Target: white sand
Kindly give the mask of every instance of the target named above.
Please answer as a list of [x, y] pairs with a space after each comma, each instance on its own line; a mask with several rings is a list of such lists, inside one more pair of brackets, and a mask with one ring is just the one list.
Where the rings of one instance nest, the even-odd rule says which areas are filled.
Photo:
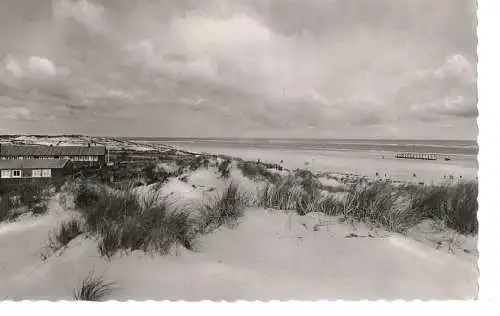
[[477, 175], [477, 162], [474, 157], [458, 156], [450, 161], [439, 160], [433, 161], [402, 159], [393, 158], [391, 153], [360, 151], [331, 151], [297, 150], [262, 148], [238, 148], [220, 147], [186, 144], [185, 149], [200, 152], [206, 152], [229, 155], [250, 160], [260, 159], [264, 162], [279, 163], [283, 159], [283, 166], [289, 169], [303, 168], [316, 172], [353, 173], [375, 179], [377, 171], [381, 179], [387, 178], [393, 180], [432, 183], [438, 184], [443, 180], [443, 176], [453, 176], [456, 180], [461, 176], [465, 179], [475, 179]]
[[[153, 257], [138, 253], [116, 257], [109, 263], [98, 256], [97, 245], [94, 240], [79, 238], [71, 242], [68, 249], [41, 262], [39, 255], [48, 240], [48, 235], [67, 214], [55, 211], [46, 216], [36, 219], [37, 225], [21, 225], [22, 229], [8, 231], [0, 234], [1, 263], [0, 272], [0, 297], [15, 299], [71, 299], [73, 289], [92, 269], [98, 274], [105, 273], [106, 280], [115, 281], [118, 288], [108, 299], [163, 300], [239, 300], [299, 299], [303, 300], [332, 299], [463, 299], [476, 297], [476, 262], [437, 250], [429, 246], [396, 234], [373, 232], [374, 238], [346, 238], [353, 230], [350, 225], [338, 223], [337, 219], [324, 216], [299, 216], [276, 211], [271, 212], [260, 209], [248, 209], [239, 226], [234, 229], [223, 228], [199, 239], [196, 253], [180, 248], [177, 256]], [[371, 231], [359, 224], [356, 233], [365, 237]], [[57, 203], [53, 202], [52, 209], [59, 209]], [[312, 229], [316, 223], [319, 231]]]

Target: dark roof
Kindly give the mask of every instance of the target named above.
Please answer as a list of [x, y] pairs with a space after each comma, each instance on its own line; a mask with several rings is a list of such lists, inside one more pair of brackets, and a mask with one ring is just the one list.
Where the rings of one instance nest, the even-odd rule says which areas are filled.
[[7, 144], [9, 145], [0, 144], [0, 156], [76, 156], [99, 155], [105, 155], [106, 151], [106, 147], [102, 146], [57, 146], [35, 145], [15, 145]]
[[64, 168], [70, 160], [66, 159], [21, 159], [17, 160], [16, 158], [11, 160], [0, 160], [0, 169], [45, 169], [55, 169]]

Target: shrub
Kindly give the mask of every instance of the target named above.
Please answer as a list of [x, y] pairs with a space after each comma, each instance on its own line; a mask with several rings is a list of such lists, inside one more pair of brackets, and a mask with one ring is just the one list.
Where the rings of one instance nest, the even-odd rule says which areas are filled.
[[74, 197], [75, 206], [81, 209], [85, 209], [91, 207], [95, 205], [99, 199], [99, 191], [86, 182], [76, 184], [76, 189], [74, 193], [75, 199]]
[[41, 202], [48, 197], [48, 193], [45, 187], [39, 184], [34, 183], [32, 184], [24, 185], [20, 191], [20, 202], [24, 205], [30, 208]]
[[297, 169], [296, 171], [295, 169], [295, 174], [296, 180], [308, 194], [315, 194], [313, 193], [319, 190], [322, 186], [321, 182], [315, 177], [311, 171], [302, 169]]
[[62, 223], [57, 231], [49, 239], [49, 248], [55, 251], [67, 246], [69, 242], [78, 236], [83, 233], [83, 228], [82, 228], [79, 220], [75, 218], [70, 220]]
[[22, 212], [16, 212], [16, 209], [19, 209], [25, 205], [28, 211], [38, 215], [47, 212], [46, 200], [48, 199], [49, 193], [49, 188], [37, 183], [27, 183], [29, 184], [13, 185], [6, 187], [2, 187], [2, 193], [0, 196], [0, 221], [13, 220], [22, 214]]
[[36, 205], [32, 206], [32, 208], [28, 209], [34, 215], [42, 215], [48, 212], [48, 206], [46, 202], [43, 202]]
[[219, 164], [218, 169], [218, 170], [223, 178], [228, 178], [230, 174], [230, 165], [231, 161], [229, 160], [224, 160], [223, 162]]
[[210, 160], [205, 158], [202, 162], [203, 166], [205, 169], [209, 168], [210, 162]]
[[143, 172], [146, 182], [146, 184], [150, 184], [158, 182], [163, 182], [167, 181], [170, 176], [176, 176], [178, 172], [179, 171], [177, 171], [170, 173], [160, 168], [159, 168], [154, 164], [149, 164], [142, 169], [142, 174]]
[[7, 193], [0, 196], [0, 222], [4, 221], [8, 221], [14, 219], [15, 215], [12, 211], [15, 206], [11, 194]]
[[188, 165], [188, 166], [191, 171], [195, 171], [200, 168], [203, 164], [204, 157], [200, 155], [201, 156], [197, 156], [193, 158], [195, 159], [191, 159]]
[[280, 175], [269, 171], [264, 164], [247, 161], [239, 161], [238, 164], [238, 168], [242, 170], [243, 175], [251, 179], [257, 178], [259, 177], [265, 179], [270, 182], [274, 183], [279, 181], [281, 179]]
[[155, 167], [153, 164], [149, 164], [149, 165], [143, 168], [143, 172], [146, 179], [146, 182], [147, 184], [154, 183], [156, 179], [155, 173], [154, 171]]
[[73, 293], [73, 297], [75, 300], [94, 301], [102, 301], [106, 297], [111, 294], [115, 287], [115, 283], [113, 282], [106, 281], [103, 279], [103, 275], [95, 276], [93, 271], [84, 278], [79, 286], [75, 289]]

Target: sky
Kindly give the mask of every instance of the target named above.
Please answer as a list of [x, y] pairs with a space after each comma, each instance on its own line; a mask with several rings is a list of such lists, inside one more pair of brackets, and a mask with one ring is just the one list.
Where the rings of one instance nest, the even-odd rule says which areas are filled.
[[1, 0], [0, 5], [0, 133], [11, 134], [19, 133], [56, 134], [65, 133], [118, 136], [368, 138], [468, 139], [475, 140], [477, 135], [476, 48], [476, 3], [470, 0], [120, 0]]

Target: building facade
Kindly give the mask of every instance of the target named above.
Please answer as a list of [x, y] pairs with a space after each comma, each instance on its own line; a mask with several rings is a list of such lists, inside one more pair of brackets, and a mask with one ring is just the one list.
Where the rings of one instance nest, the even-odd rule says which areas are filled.
[[68, 159], [6, 159], [4, 160], [0, 160], [0, 183], [13, 183], [27, 181], [35, 181], [39, 180], [41, 181], [61, 178], [67, 175], [71, 174], [73, 163]]
[[66, 159], [71, 161], [76, 164], [97, 165], [104, 165], [107, 161], [107, 148], [103, 146], [56, 146], [34, 145], [23, 145], [1, 144], [0, 147], [0, 160], [24, 160], [28, 159], [41, 160]]

